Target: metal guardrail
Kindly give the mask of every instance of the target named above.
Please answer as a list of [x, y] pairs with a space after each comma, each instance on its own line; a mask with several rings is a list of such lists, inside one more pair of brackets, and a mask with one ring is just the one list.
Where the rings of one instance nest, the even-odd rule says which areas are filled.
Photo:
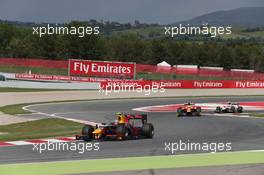
[[87, 89], [88, 90], [98, 90], [100, 87], [100, 83], [96, 82], [73, 82], [59, 81], [51, 80], [53, 81], [34, 80], [30, 80], [24, 81], [17, 79], [16, 78], [15, 73], [6, 73], [0, 72], [0, 75], [4, 76], [6, 81], [4, 81], [0, 83], [0, 87], [9, 88], [23, 88], [42, 89], [62, 89], [73, 90], [77, 89], [79, 90], [83, 90]]
[[93, 82], [85, 83], [65, 83], [47, 82], [40, 82], [24, 81], [20, 81], [13, 80], [9, 81], [4, 81], [0, 83], [0, 87], [5, 88], [21, 88], [40, 89], [55, 89], [80, 90], [98, 90], [100, 86], [100, 83], [91, 83]]

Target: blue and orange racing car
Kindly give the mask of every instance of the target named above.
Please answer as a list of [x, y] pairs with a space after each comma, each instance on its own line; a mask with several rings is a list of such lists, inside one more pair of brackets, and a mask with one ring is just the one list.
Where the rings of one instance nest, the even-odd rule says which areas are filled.
[[82, 140], [86, 141], [97, 140], [126, 140], [130, 139], [147, 138], [152, 138], [154, 135], [154, 128], [153, 124], [147, 122], [147, 115], [145, 114], [141, 114], [137, 115], [127, 114], [117, 113], [117, 120], [107, 125], [105, 124], [98, 126], [85, 125], [82, 129], [82, 131], [81, 135], [76, 135], [76, 140]]

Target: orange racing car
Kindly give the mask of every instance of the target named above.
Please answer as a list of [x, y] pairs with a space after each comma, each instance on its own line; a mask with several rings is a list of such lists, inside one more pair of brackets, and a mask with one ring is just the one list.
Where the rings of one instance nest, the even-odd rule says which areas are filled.
[[199, 106], [197, 106], [193, 103], [187, 102], [189, 103], [186, 103], [182, 105], [180, 105], [177, 109], [177, 117], [186, 116], [201, 116], [201, 107]]

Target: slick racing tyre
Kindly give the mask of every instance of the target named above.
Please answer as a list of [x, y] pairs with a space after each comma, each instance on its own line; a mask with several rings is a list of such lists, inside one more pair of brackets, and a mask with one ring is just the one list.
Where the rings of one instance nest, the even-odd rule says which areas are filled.
[[241, 106], [240, 105], [237, 109], [238, 114], [239, 113], [242, 113], [243, 111], [243, 107]]
[[182, 115], [182, 113], [178, 113], [177, 111], [176, 115], [177, 117], [181, 117]]
[[217, 113], [221, 113], [222, 111], [221, 107], [219, 106], [217, 106], [216, 109], [215, 113], [216, 112]]
[[6, 77], [5, 76], [0, 74], [0, 81], [6, 81]]
[[82, 132], [83, 138], [85, 141], [89, 141], [93, 138], [93, 134], [91, 133], [95, 130], [94, 129], [93, 127], [89, 125], [85, 125], [82, 129]]
[[201, 115], [201, 113], [197, 111], [196, 111], [192, 113], [194, 117], [195, 116], [200, 117]]
[[146, 137], [147, 138], [153, 138], [154, 134], [154, 127], [151, 123], [147, 123], [143, 125], [142, 130], [142, 135]]
[[197, 109], [193, 114], [196, 116], [200, 117], [201, 115], [201, 108], [197, 108]]
[[176, 116], [179, 117], [183, 116], [183, 112], [182, 109], [177, 109], [177, 111]]
[[231, 106], [230, 111], [231, 113], [235, 113], [236, 112], [236, 108], [233, 106]]

